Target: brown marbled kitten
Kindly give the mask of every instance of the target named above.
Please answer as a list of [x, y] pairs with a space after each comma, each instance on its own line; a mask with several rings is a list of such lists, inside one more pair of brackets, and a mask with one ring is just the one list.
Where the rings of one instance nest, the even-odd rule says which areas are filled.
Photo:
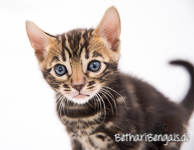
[[167, 146], [164, 147], [165, 141], [156, 141], [148, 142], [144, 137], [142, 141], [128, 140], [115, 141], [115, 135], [122, 135], [127, 133], [136, 135], [139, 134], [151, 133], [154, 135], [176, 134], [183, 135], [186, 131], [186, 126], [194, 108], [194, 68], [192, 64], [186, 61], [179, 60], [170, 62], [171, 64], [184, 66], [190, 74], [191, 78], [191, 86], [184, 100], [179, 104], [169, 101], [166, 97], [149, 84], [138, 79], [122, 73], [117, 69], [120, 56], [120, 41], [119, 37], [121, 32], [120, 18], [118, 12], [115, 7], [110, 7], [105, 13], [100, 23], [96, 29], [76, 29], [59, 35], [53, 36], [39, 29], [34, 23], [27, 21], [26, 24], [27, 33], [31, 44], [35, 51], [35, 54], [41, 70], [46, 81], [56, 93], [57, 112], [61, 121], [65, 126], [71, 138], [73, 150], [178, 150], [181, 146], [181, 142], [170, 141]]

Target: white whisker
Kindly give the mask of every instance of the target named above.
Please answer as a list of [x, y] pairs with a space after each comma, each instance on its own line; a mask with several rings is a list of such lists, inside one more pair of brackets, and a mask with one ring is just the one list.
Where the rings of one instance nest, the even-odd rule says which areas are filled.
[[106, 107], [105, 103], [102, 98], [98, 93], [96, 93], [100, 98], [103, 103], [104, 107], [104, 118], [102, 123], [105, 121], [106, 117]]
[[53, 47], [58, 53], [59, 56], [61, 54], [59, 50], [57, 50], [47, 39], [47, 41], [51, 47]]
[[50, 51], [58, 56], [59, 55], [61, 54], [59, 54], [54, 51], [50, 49]]
[[97, 99], [97, 100], [99, 103], [100, 116], [101, 119], [102, 115], [102, 107], [100, 99], [98, 97], [97, 92], [96, 95], [95, 95]]
[[112, 96], [112, 92], [111, 94], [107, 89], [102, 88], [101, 90], [109, 96], [114, 103], [115, 109], [116, 109], [116, 113], [118, 113], [118, 112], [117, 109], [118, 111], [116, 101], [113, 95]]
[[59, 116], [61, 121], [65, 124], [66, 124], [63, 119], [61, 115], [61, 112], [63, 107], [61, 102], [63, 101], [60, 101], [59, 108]]
[[102, 42], [100, 40], [96, 42], [90, 47], [90, 50], [96, 45], [100, 42]]
[[103, 86], [101, 87], [107, 88], [111, 90], [117, 94], [121, 97], [127, 109], [128, 109], [128, 108], [124, 99], [120, 94], [121, 93], [119, 93], [111, 88], [109, 87]]
[[92, 50], [93, 51], [100, 49], [105, 47], [106, 46], [102, 46], [97, 48]]
[[113, 113], [113, 107], [111, 103], [105, 93], [102, 92], [104, 91], [100, 91], [101, 95], [102, 93], [103, 95], [108, 101], [111, 107], [112, 113], [113, 115], [114, 111]]

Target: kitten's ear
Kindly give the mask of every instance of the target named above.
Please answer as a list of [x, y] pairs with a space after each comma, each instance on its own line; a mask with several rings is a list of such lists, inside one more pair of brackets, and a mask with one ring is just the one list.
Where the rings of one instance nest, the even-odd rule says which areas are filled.
[[113, 6], [109, 8], [105, 13], [100, 23], [94, 31], [94, 34], [98, 36], [100, 36], [106, 38], [106, 40], [110, 43], [112, 50], [116, 51], [115, 50], [115, 47], [119, 41], [119, 37], [121, 32], [121, 27], [120, 18], [119, 14], [117, 10], [114, 6]]
[[35, 54], [39, 62], [39, 63], [43, 61], [45, 58], [47, 54], [48, 50], [47, 51], [47, 47], [53, 40], [54, 42], [54, 38], [49, 36], [46, 34], [32, 22], [28, 21], [26, 21], [26, 29], [28, 37], [30, 41], [31, 45], [35, 50]]

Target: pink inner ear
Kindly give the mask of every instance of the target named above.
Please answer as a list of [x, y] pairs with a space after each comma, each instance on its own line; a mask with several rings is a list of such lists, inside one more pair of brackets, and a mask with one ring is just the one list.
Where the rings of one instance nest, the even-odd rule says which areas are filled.
[[45, 42], [46, 44], [45, 39], [39, 37], [38, 39], [38, 37], [33, 39], [32, 38], [31, 43], [34, 49], [38, 50], [43, 53], [46, 51], [45, 47], [46, 49], [45, 45], [46, 46]]
[[110, 42], [113, 48], [114, 45], [114, 42], [115, 40], [118, 36], [118, 29], [119, 31], [118, 27], [116, 28], [112, 28], [114, 27], [110, 25], [106, 25], [105, 27], [106, 31], [105, 29], [104, 31], [107, 37], [108, 42]]
[[39, 56], [40, 58], [41, 56], [43, 60], [46, 52], [46, 47], [48, 44], [48, 40], [49, 40], [47, 36], [42, 30], [37, 27], [34, 23], [30, 22], [27, 21], [26, 24], [26, 28], [29, 39], [32, 46], [36, 51], [36, 52]]
[[112, 8], [108, 10], [107, 11], [104, 16], [99, 27], [101, 32], [104, 33], [108, 41], [111, 45], [113, 48], [115, 44], [115, 39], [118, 38], [119, 38], [120, 32], [120, 18], [118, 13], [116, 9], [114, 8]]

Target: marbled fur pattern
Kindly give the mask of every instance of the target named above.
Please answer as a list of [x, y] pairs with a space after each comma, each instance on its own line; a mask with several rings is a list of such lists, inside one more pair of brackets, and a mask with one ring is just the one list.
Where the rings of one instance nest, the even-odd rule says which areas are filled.
[[[134, 77], [121, 73], [118, 69], [118, 63], [120, 56], [120, 19], [116, 8], [111, 7], [106, 12], [99, 26], [95, 29], [78, 29], [69, 31], [69, 32], [54, 36], [42, 31], [32, 23], [27, 22], [27, 32], [32, 46], [35, 50], [35, 54], [44, 77], [47, 82], [56, 93], [57, 112], [61, 121], [65, 126], [71, 138], [73, 150], [178, 150], [181, 146], [181, 142], [169, 142], [169, 146], [164, 146], [164, 142], [126, 141], [116, 142], [114, 135], [118, 133], [122, 135], [126, 133], [137, 134], [151, 133], [156, 134], [171, 134], [175, 133], [181, 135], [185, 133], [187, 124], [194, 108], [194, 68], [192, 64], [186, 61], [179, 60], [170, 62], [171, 64], [184, 66], [190, 74], [191, 78], [191, 86], [188, 93], [180, 105], [171, 101], [149, 84]], [[81, 79], [84, 84], [85, 91], [93, 93], [91, 97], [87, 102], [80, 104], [76, 103], [67, 96], [72, 94], [73, 87], [71, 83], [80, 81]], [[94, 60], [98, 60], [101, 64], [100, 70], [96, 73], [88, 71], [88, 63]], [[63, 76], [57, 76], [54, 70], [55, 64], [61, 64], [67, 67], [68, 72]], [[113, 25], [108, 24], [109, 18]], [[112, 12], [114, 17], [110, 16]], [[108, 30], [100, 30], [104, 28]], [[35, 37], [34, 32], [37, 32]], [[38, 39], [35, 38], [39, 35]], [[114, 27], [115, 20], [115, 29]]]

